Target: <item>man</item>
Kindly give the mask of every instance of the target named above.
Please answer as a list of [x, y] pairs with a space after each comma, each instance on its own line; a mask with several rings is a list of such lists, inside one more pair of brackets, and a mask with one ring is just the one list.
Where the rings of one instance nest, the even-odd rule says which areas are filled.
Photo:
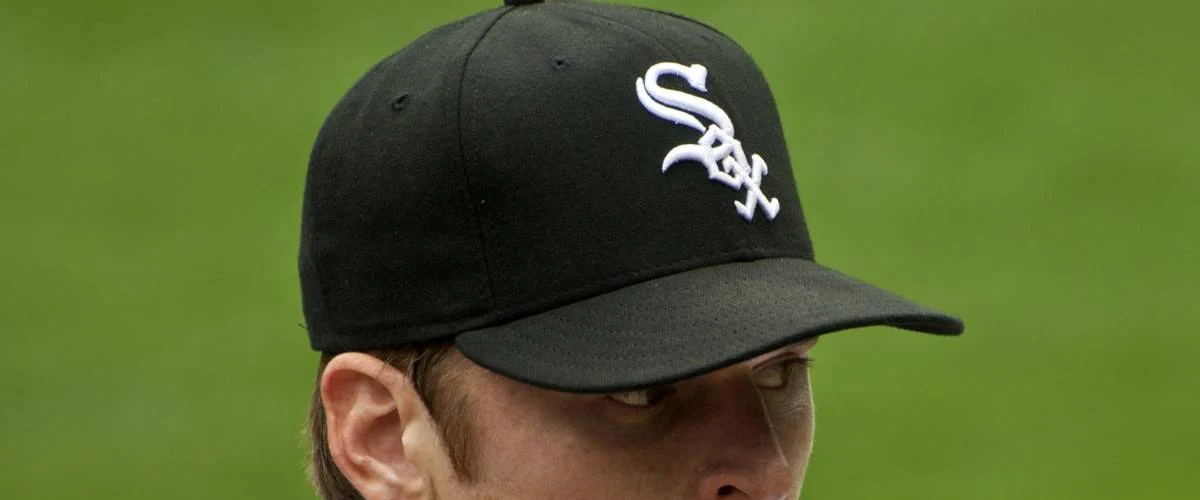
[[962, 322], [815, 264], [772, 94], [755, 64], [734, 42], [705, 25], [668, 13], [591, 2], [514, 2], [436, 29], [372, 68], [333, 109], [317, 138], [308, 170], [299, 267], [311, 346], [322, 353], [310, 424], [314, 482], [325, 498], [412, 499], [780, 499], [798, 496], [811, 449], [813, 412], [805, 362], [819, 334], [873, 324], [941, 334], [960, 334]]

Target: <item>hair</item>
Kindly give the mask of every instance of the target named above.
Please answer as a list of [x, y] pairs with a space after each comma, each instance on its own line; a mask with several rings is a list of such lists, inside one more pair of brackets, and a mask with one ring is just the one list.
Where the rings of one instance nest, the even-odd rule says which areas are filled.
[[[466, 391], [461, 389], [459, 372], [447, 369], [463, 360], [452, 342], [446, 341], [387, 350], [366, 352], [407, 375], [419, 397], [426, 406], [444, 442], [455, 472], [459, 479], [468, 482], [473, 479], [474, 471], [472, 440]], [[337, 354], [321, 353], [311, 401], [307, 427], [310, 449], [309, 479], [321, 497], [327, 500], [363, 500], [362, 496], [337, 466], [330, 452], [327, 434], [327, 421], [320, 389], [320, 381], [327, 365]]]

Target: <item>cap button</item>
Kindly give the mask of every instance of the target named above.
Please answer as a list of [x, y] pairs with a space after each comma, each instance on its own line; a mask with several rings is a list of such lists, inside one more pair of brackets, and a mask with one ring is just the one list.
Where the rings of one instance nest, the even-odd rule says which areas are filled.
[[532, 4], [537, 3], [541, 3], [545, 0], [504, 0], [504, 4], [507, 6], [516, 6]]

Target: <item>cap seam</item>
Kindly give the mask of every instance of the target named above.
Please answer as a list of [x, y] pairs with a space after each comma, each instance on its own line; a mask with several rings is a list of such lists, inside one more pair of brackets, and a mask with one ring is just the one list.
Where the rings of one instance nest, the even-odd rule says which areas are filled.
[[677, 13], [640, 6], [630, 6], [631, 8], [666, 16], [674, 19], [681, 20], [705, 29], [719, 36], [748, 53], [741, 44], [728, 35], [709, 24]]
[[[746, 123], [745, 117], [740, 107], [731, 99], [729, 94], [726, 89], [719, 86], [710, 86], [710, 95], [719, 94], [726, 104], [725, 108], [730, 114], [736, 129], [739, 126], [745, 127]], [[746, 245], [750, 247], [758, 246], [759, 242], [754, 232], [750, 230], [750, 225], [756, 223], [752, 220], [746, 220], [741, 226], [744, 235], [746, 239]], [[718, 43], [713, 43], [725, 58], [727, 48]], [[724, 35], [701, 23], [694, 22], [692, 23], [706, 28], [727, 39]], [[739, 143], [744, 143], [745, 136], [744, 133], [742, 138], [738, 138]], [[774, 219], [769, 219], [767, 223], [774, 223]], [[720, 79], [724, 76], [719, 74], [716, 78]], [[792, 168], [789, 163], [788, 168]]]
[[[749, 51], [738, 42], [728, 35], [709, 24], [677, 13], [661, 10], [640, 6], [631, 6], [632, 8], [669, 17], [678, 20], [686, 22], [708, 31], [728, 42], [743, 52], [749, 58]], [[745, 124], [744, 117], [741, 111], [741, 107], [733, 106], [732, 110], [736, 124]], [[743, 226], [743, 231], [746, 236], [748, 245], [758, 245], [757, 239], [750, 233], [749, 229]], [[787, 166], [790, 170], [792, 167], [791, 162]], [[757, 64], [755, 64], [757, 70], [761, 73], [761, 68], [757, 68]], [[724, 46], [720, 48], [724, 52]], [[811, 247], [811, 238], [809, 238], [810, 245]]]
[[[638, 33], [652, 40], [677, 63], [683, 63], [678, 52], [651, 33], [600, 13], [592, 12], [565, 4], [557, 4], [579, 12], [583, 12]], [[748, 227], [749, 222], [740, 226], [744, 242], [740, 247], [752, 250], [756, 244]], [[680, 16], [668, 15], [668, 17], [685, 20], [693, 24], [704, 28], [728, 40], [727, 36], [711, 27], [685, 17]], [[651, 9], [636, 7], [644, 11], [659, 14], [667, 14], [663, 12]], [[741, 116], [740, 109], [733, 105], [733, 110], [735, 115]]]
[[[573, 12], [601, 19], [619, 27], [642, 35], [670, 57], [675, 57], [674, 51], [660, 40], [651, 34], [637, 28], [570, 3], [553, 3]], [[511, 310], [508, 303], [499, 298], [490, 272], [491, 268], [504, 269], [506, 255], [502, 252], [487, 255], [489, 268], [489, 285], [491, 289], [491, 310], [497, 314]], [[460, 93], [460, 110], [467, 107], [464, 97], [470, 97], [470, 111], [475, 112], [479, 102], [478, 95], [481, 76], [474, 77], [470, 83], [472, 87], [468, 94], [465, 70]], [[478, 207], [473, 203], [480, 229], [482, 242], [486, 247], [493, 238], [492, 233], [484, 231], [484, 221], [489, 217], [486, 213], [480, 214]], [[462, 145], [462, 151], [466, 154], [467, 141], [462, 139], [463, 122], [460, 117], [460, 141]], [[483, 39], [490, 30], [490, 26], [471, 51], [472, 55], [482, 43]], [[475, 143], [471, 143], [474, 158], [479, 158], [478, 147]], [[476, 64], [485, 64], [488, 56], [482, 54]], [[561, 293], [568, 294], [578, 291], [578, 288]], [[503, 15], [495, 20], [493, 27], [502, 19]], [[516, 8], [514, 7], [504, 13], [505, 15]], [[608, 279], [618, 279], [619, 275]], [[464, 169], [467, 164], [464, 159]]]
[[475, 52], [490, 32], [502, 18], [516, 8], [511, 6], [499, 14], [481, 33], [464, 57], [456, 96], [458, 103], [456, 117], [456, 123], [462, 172], [468, 193], [468, 202], [475, 220], [476, 232], [484, 268], [484, 273], [487, 278], [489, 309], [494, 311], [496, 307], [496, 297], [494, 283], [492, 277], [492, 267], [483, 230], [483, 226], [476, 202], [476, 192], [471, 181], [470, 170], [467, 164], [468, 160], [463, 130], [463, 92], [465, 85], [467, 69]]
[[599, 18], [624, 28], [638, 33], [650, 39], [673, 58], [678, 58], [678, 54], [670, 47], [664, 43], [657, 37], [652, 34], [623, 22], [600, 13], [590, 11], [586, 9], [577, 7], [572, 4], [563, 2], [565, 3], [555, 3], [555, 4], [574, 11], [579, 12]]

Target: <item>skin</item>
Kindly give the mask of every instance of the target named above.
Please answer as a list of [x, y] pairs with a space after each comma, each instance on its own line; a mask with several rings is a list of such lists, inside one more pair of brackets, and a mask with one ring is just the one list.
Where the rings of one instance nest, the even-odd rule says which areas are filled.
[[366, 499], [656, 499], [791, 499], [798, 498], [812, 447], [813, 415], [806, 357], [817, 340], [813, 339], [704, 375], [667, 386], [617, 394], [575, 394], [552, 391], [517, 382], [484, 369], [457, 353], [450, 360], [462, 377], [456, 382], [469, 393], [476, 467], [474, 480], [467, 484], [456, 476], [435, 424], [405, 375], [371, 356], [358, 353], [341, 354], [329, 363], [320, 383], [327, 416], [330, 450], [336, 464]]

